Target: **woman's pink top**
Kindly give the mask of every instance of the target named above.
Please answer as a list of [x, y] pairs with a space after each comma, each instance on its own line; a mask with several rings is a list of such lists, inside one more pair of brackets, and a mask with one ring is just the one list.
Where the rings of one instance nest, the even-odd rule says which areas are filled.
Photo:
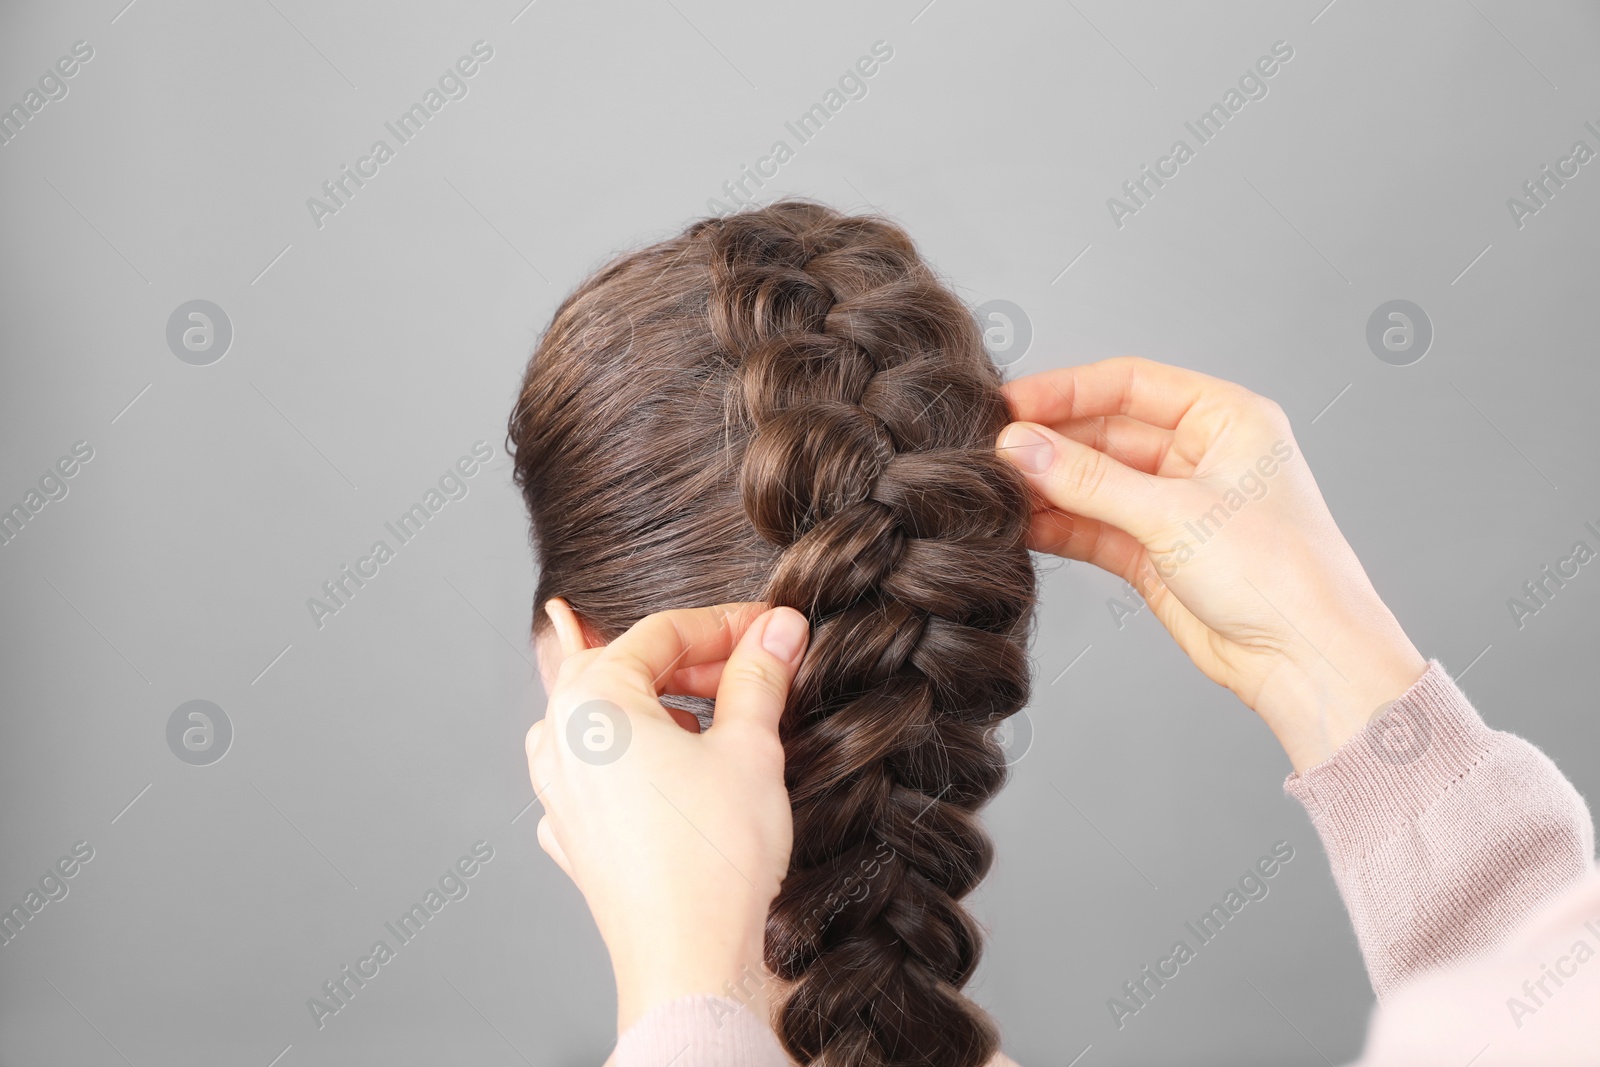
[[[1321, 765], [1286, 780], [1285, 790], [1305, 806], [1323, 842], [1379, 1000], [1359, 1067], [1489, 1067], [1501, 1064], [1600, 1065], [1600, 874], [1594, 867], [1594, 825], [1583, 798], [1545, 755], [1524, 739], [1488, 728], [1441, 665], [1431, 660], [1425, 673], [1388, 711]], [[625, 1067], [792, 1067], [767, 1025], [732, 998], [693, 995], [655, 1007], [623, 1034], [609, 1063]]]

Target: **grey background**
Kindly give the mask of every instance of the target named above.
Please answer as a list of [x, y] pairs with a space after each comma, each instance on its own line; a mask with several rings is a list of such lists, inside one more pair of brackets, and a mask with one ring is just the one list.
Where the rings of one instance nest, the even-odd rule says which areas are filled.
[[[1421, 650], [1444, 661], [1489, 720], [1542, 745], [1588, 797], [1600, 796], [1594, 705], [1600, 565], [1590, 565], [1519, 630], [1506, 602], [1599, 522], [1593, 245], [1600, 216], [1600, 163], [1590, 164], [1519, 230], [1505, 202], [1600, 121], [1594, 5], [1473, 0], [1408, 3], [821, 3], [784, 7], [698, 1], [368, 4], [105, 2], [6, 5], [0, 21], [0, 103], [9, 106], [81, 38], [96, 54], [1, 153], [0, 504], [8, 508], [79, 439], [95, 456], [0, 555], [0, 596], [6, 605], [0, 899], [9, 908], [79, 839], [96, 855], [0, 955], [0, 1064], [597, 1063], [613, 1041], [608, 963], [579, 894], [537, 848], [521, 739], [543, 705], [524, 642], [534, 578], [501, 435], [527, 353], [560, 297], [613, 251], [673, 234], [759, 156], [878, 39], [895, 55], [765, 189], [893, 214], [971, 304], [1007, 298], [1027, 309], [1036, 338], [1014, 374], [1131, 351], [1237, 380], [1282, 402], [1343, 529]], [[1288, 764], [1260, 722], [1190, 666], [1146, 612], [1115, 624], [1117, 581], [1081, 565], [1056, 566], [1045, 581], [1031, 747], [989, 815], [1001, 859], [974, 904], [993, 934], [974, 995], [1000, 1017], [1008, 1051], [1024, 1064], [1315, 1064], [1356, 1055], [1373, 998], [1309, 820], [1280, 790]], [[1280, 838], [1297, 853], [1257, 901], [1121, 1031], [1105, 1003]], [[322, 629], [305, 604], [480, 439], [494, 445], [494, 461]], [[495, 51], [456, 99], [319, 230], [304, 204], [480, 38]], [[495, 859], [321, 1031], [305, 1004], [481, 838]], [[1228, 127], [1119, 230], [1105, 204], [1280, 39], [1295, 55]], [[1387, 366], [1365, 344], [1367, 316], [1391, 298], [1419, 303], [1436, 330], [1426, 359]], [[235, 334], [220, 362], [192, 367], [166, 347], [168, 314], [193, 298], [221, 305]], [[222, 706], [235, 734], [221, 761], [193, 767], [166, 747], [167, 717], [193, 698]]]

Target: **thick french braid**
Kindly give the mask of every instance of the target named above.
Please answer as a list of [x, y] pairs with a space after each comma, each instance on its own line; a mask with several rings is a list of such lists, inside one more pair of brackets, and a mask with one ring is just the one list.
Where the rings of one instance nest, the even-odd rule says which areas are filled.
[[806, 612], [813, 634], [781, 723], [796, 831], [790, 871], [768, 917], [766, 963], [784, 986], [773, 1025], [797, 1061], [829, 1067], [978, 1067], [999, 1047], [991, 1019], [960, 992], [979, 962], [982, 931], [961, 903], [989, 869], [993, 848], [975, 813], [1003, 783], [1006, 762], [993, 728], [1026, 702], [1035, 574], [1023, 540], [1030, 510], [1026, 487], [993, 448], [1009, 413], [974, 317], [935, 277], [902, 229], [876, 216], [846, 216], [812, 201], [792, 200], [693, 225], [676, 237], [611, 261], [565, 300], [535, 353], [509, 431], [530, 512], [541, 565], [537, 603], [563, 595], [596, 634], [610, 639], [652, 610], [760, 598]]
[[778, 1015], [779, 1037], [800, 1061], [824, 1065], [983, 1064], [998, 1048], [993, 1025], [960, 991], [980, 958], [981, 932], [960, 902], [990, 867], [991, 845], [974, 812], [1002, 784], [1005, 763], [991, 730], [1028, 699], [1026, 635], [1036, 578], [1022, 538], [1029, 509], [1025, 491], [992, 448], [1008, 413], [970, 313], [936, 281], [903, 231], [878, 219], [845, 217], [812, 204], [784, 204], [707, 225], [711, 244], [710, 325], [715, 343], [739, 360], [736, 390], [751, 431], [738, 479], [745, 512], [763, 539], [780, 549], [764, 599], [808, 612], [815, 631], [782, 724], [797, 838], [790, 871], [769, 918], [767, 966], [792, 985]]

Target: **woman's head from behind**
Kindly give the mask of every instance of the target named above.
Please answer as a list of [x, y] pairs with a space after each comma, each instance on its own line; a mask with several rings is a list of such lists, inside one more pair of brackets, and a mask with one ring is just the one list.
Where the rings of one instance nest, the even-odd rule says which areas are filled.
[[1028, 699], [1026, 647], [1036, 583], [1024, 539], [1030, 508], [1026, 487], [993, 448], [1009, 413], [974, 317], [935, 277], [902, 230], [879, 217], [847, 217], [816, 203], [793, 200], [690, 226], [682, 235], [612, 260], [563, 301], [533, 356], [508, 434], [530, 514], [539, 566], [534, 627], [545, 630], [544, 603], [561, 596], [596, 640], [609, 642], [646, 615], [671, 608], [760, 600], [806, 613], [813, 633], [780, 724], [796, 832], [790, 870], [767, 922], [766, 964], [788, 989], [773, 1022], [782, 1042], [801, 1063], [978, 1065], [998, 1048], [990, 1020], [959, 992], [977, 965], [982, 933], [959, 902], [987, 872], [992, 848], [974, 812], [1001, 786], [1006, 762], [992, 729]]

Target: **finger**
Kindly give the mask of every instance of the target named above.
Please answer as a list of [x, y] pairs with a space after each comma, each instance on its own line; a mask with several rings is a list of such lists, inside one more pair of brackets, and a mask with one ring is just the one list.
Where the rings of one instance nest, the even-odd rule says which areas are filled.
[[1102, 521], [1067, 514], [1055, 509], [1045, 509], [1034, 513], [1028, 536], [1028, 548], [1088, 563], [1106, 571], [1132, 584], [1147, 553], [1143, 545], [1124, 531]]
[[1171, 591], [1162, 578], [1163, 573], [1170, 576], [1170, 563], [1155, 564], [1146, 548], [1125, 532], [1108, 524], [1047, 509], [1035, 513], [1029, 535], [1029, 548], [1085, 561], [1118, 577], [1133, 587], [1151, 609], [1154, 616], [1170, 633], [1184, 652], [1195, 658], [1214, 635]]
[[537, 825], [537, 839], [542, 849], [556, 862], [569, 878], [574, 878], [570, 862], [555, 833], [554, 825], [549, 815], [543, 815]]
[[1152, 562], [1152, 553], [1126, 532], [1103, 522], [1067, 515], [1052, 509], [1036, 513], [1029, 534], [1029, 547], [1086, 562], [1115, 576], [1132, 586], [1145, 598], [1152, 601], [1164, 593], [1161, 569]]
[[997, 447], [998, 453], [1016, 465], [1045, 504], [1074, 515], [1104, 521], [1125, 531], [1146, 544], [1167, 526], [1177, 504], [1193, 486], [1183, 480], [1156, 477], [1130, 467], [1104, 453], [1034, 423], [1012, 423], [1002, 432]]
[[1148, 474], [1172, 477], [1189, 476], [1194, 467], [1174, 451], [1175, 433], [1126, 416], [1117, 415], [1076, 419], [1054, 426], [1062, 435], [1106, 453], [1125, 465]]
[[664, 691], [672, 694], [710, 698], [715, 698], [725, 661], [717, 661], [675, 671]]
[[602, 646], [582, 650], [570, 655], [564, 656], [556, 670], [555, 689], [559, 689], [569, 683], [571, 679], [582, 673], [602, 651]]
[[745, 632], [724, 666], [717, 695], [716, 710], [709, 733], [716, 735], [754, 729], [777, 740], [779, 722], [793, 678], [809, 641], [809, 623], [804, 615], [790, 607], [779, 607], [763, 614]]
[[[586, 680], [592, 678], [606, 687], [616, 683], [653, 698], [662, 692], [675, 671], [727, 658], [752, 621], [766, 609], [760, 603], [733, 603], [708, 607], [664, 611], [645, 617], [597, 654], [582, 677]], [[574, 679], [574, 684], [582, 688], [584, 683]]]
[[1042, 507], [1033, 512], [1027, 537], [1027, 547], [1031, 550], [1077, 560], [1086, 560], [1087, 550], [1082, 539], [1074, 540], [1080, 528], [1097, 521], [1072, 516], [1051, 507]]
[[1209, 395], [1240, 391], [1236, 384], [1191, 370], [1132, 356], [1122, 356], [1085, 365], [1036, 373], [1005, 384], [1004, 389], [1018, 420], [1055, 425], [1070, 419], [1123, 414], [1166, 430], [1176, 428], [1187, 412]]

